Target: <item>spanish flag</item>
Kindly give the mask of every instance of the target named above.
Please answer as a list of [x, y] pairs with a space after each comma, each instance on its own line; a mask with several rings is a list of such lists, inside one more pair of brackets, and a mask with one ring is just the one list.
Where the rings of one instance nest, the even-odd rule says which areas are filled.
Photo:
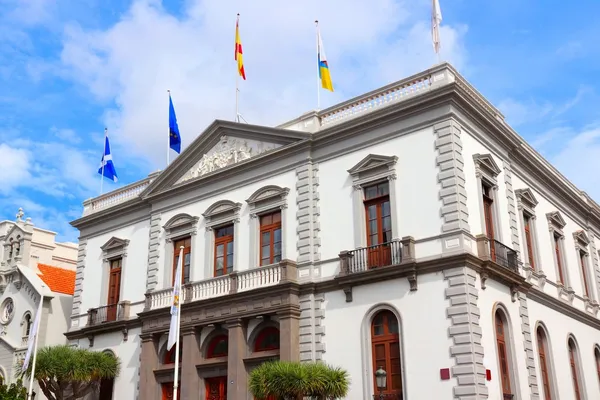
[[239, 13], [237, 16], [236, 26], [235, 45], [235, 55], [234, 57], [237, 62], [239, 75], [245, 80], [246, 80], [245, 72], [243, 62], [243, 54], [241, 41], [239, 31]]
[[333, 92], [334, 91], [331, 78], [328, 64], [318, 25], [317, 26], [317, 35], [318, 55], [318, 59], [319, 77], [321, 81], [322, 88], [329, 90]]

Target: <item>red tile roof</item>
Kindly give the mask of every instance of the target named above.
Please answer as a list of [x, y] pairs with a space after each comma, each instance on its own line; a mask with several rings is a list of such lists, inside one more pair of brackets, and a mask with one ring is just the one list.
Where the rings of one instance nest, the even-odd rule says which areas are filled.
[[39, 276], [50, 289], [50, 290], [54, 292], [72, 295], [74, 294], [75, 280], [76, 271], [51, 266], [43, 264], [38, 264], [38, 268], [41, 273]]

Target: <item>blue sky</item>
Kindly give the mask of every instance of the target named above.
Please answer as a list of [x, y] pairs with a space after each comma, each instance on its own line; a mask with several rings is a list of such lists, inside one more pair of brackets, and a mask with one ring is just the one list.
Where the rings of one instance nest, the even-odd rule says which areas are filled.
[[[235, 67], [233, 55], [234, 14], [241, 13], [241, 34], [248, 80], [241, 84], [240, 110], [248, 122], [273, 125], [316, 107], [314, 18], [319, 18], [336, 93], [320, 95], [324, 107], [428, 68], [436, 62], [429, 33], [430, 0], [377, 0], [370, 2], [354, 0], [306, 1], [290, 4], [276, 0], [241, 1], [177, 0], [76, 0], [0, 0], [0, 156], [4, 171], [0, 176], [0, 219], [13, 219], [20, 206], [36, 225], [59, 232], [59, 240], [77, 241], [77, 231], [67, 223], [81, 215], [83, 199], [99, 195], [100, 178], [96, 171], [101, 156], [103, 129], [107, 126], [120, 182], [116, 185], [105, 180], [105, 190], [135, 181], [164, 166], [168, 109], [167, 88], [172, 92], [185, 147], [215, 118], [234, 119]], [[576, 5], [558, 0], [440, 0], [442, 11], [442, 55], [504, 113], [509, 123], [576, 184], [600, 202], [600, 78], [600, 25], [588, 16], [600, 14], [600, 1], [580, 0]]]

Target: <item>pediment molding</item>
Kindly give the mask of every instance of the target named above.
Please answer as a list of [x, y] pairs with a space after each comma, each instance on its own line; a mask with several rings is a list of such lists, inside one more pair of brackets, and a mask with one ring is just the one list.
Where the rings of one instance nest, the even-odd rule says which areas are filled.
[[127, 239], [122, 239], [112, 236], [103, 246], [102, 244], [101, 249], [105, 252], [112, 251], [110, 250], [122, 249], [127, 247], [130, 241]]
[[484, 174], [492, 178], [494, 178], [499, 175], [502, 170], [495, 161], [491, 154], [477, 154], [479, 153], [473, 155], [473, 159], [475, 163], [476, 173], [480, 174]]
[[395, 166], [397, 162], [398, 158], [397, 156], [389, 156], [374, 154], [369, 154], [353, 167], [347, 170], [348, 173], [355, 178], [359, 178], [366, 174], [372, 173], [376, 171], [383, 170], [394, 170]]
[[[204, 156], [220, 143], [223, 136], [248, 142], [260, 142], [275, 147], [279, 147], [294, 143], [312, 137], [309, 133], [284, 129], [236, 123], [231, 121], [215, 120], [187, 147], [181, 153], [141, 194], [142, 198], [152, 197], [184, 184], [183, 178], [187, 176], [194, 167], [198, 167]], [[232, 167], [236, 163], [231, 163], [225, 167]], [[192, 183], [198, 179], [187, 179]], [[213, 175], [211, 172], [204, 175]], [[224, 160], [220, 159], [219, 164]]]
[[219, 224], [229, 222], [235, 222], [239, 221], [239, 215], [242, 205], [241, 203], [228, 200], [221, 200], [214, 203], [210, 206], [207, 209], [202, 215], [207, 220], [207, 227], [213, 227]]
[[284, 188], [274, 185], [269, 185], [256, 190], [246, 201], [250, 206], [252, 208], [260, 207], [262, 205], [266, 203], [271, 203], [285, 200], [290, 190], [289, 188]]
[[555, 227], [559, 229], [563, 229], [566, 225], [566, 222], [559, 211], [554, 211], [553, 212], [547, 213], [546, 216], [550, 227]]
[[187, 235], [194, 235], [197, 233], [197, 229], [199, 217], [190, 215], [186, 213], [179, 213], [168, 220], [163, 227], [166, 233], [168, 241], [176, 237], [179, 237]]
[[585, 231], [581, 230], [579, 230], [573, 233], [573, 237], [575, 241], [575, 243], [580, 245], [580, 247], [586, 247], [590, 244], [590, 240], [588, 236]]
[[515, 194], [517, 198], [517, 200], [523, 204], [523, 205], [528, 207], [532, 209], [536, 207], [539, 202], [538, 201], [531, 190], [532, 189], [526, 188], [524, 189], [519, 189], [515, 190]]

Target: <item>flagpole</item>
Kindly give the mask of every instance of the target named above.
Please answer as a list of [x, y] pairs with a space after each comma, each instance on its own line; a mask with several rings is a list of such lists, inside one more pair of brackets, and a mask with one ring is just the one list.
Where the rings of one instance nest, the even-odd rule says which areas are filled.
[[101, 179], [100, 195], [104, 194], [103, 193], [103, 187], [104, 171], [106, 162], [105, 158], [106, 154], [106, 144], [107, 132], [107, 128], [105, 128], [105, 135], [103, 143], [103, 152], [102, 161], [101, 172], [101, 176], [100, 181]]
[[[169, 166], [170, 162], [170, 123], [169, 121], [169, 126], [167, 138], [167, 167]], [[169, 95], [169, 100], [170, 98], [170, 90], [167, 90], [167, 91]], [[169, 105], [169, 111], [170, 109], [170, 103]], [[170, 117], [169, 118], [170, 120]]]
[[[179, 291], [178, 296], [179, 296], [177, 308], [177, 324], [176, 328], [175, 357], [175, 362], [173, 394], [173, 400], [177, 400], [177, 392], [179, 385], [179, 359], [180, 337], [181, 304], [182, 293], [181, 289], [183, 282], [182, 276], [181, 275], [175, 278], [176, 283], [178, 279], [180, 280]], [[179, 262], [182, 268], [176, 271], [183, 275], [183, 254], [184, 246], [180, 246]]]
[[[35, 372], [36, 363], [37, 357], [37, 350], [39, 334], [39, 325], [35, 334], [33, 354], [32, 366], [32, 370], [29, 384], [29, 388], [27, 398], [27, 400], [31, 400], [32, 395]], [[41, 295], [40, 300], [40, 306], [38, 306], [38, 312], [42, 312], [43, 306], [43, 300], [45, 296]], [[41, 315], [40, 317], [40, 324], [41, 322]], [[37, 320], [37, 314], [36, 317]]]
[[[236, 62], [236, 110], [235, 121], [239, 123], [240, 122], [239, 113], [239, 82], [240, 74], [238, 65]], [[237, 13], [236, 28], [236, 56], [237, 58], [238, 46], [237, 39], [237, 35], [239, 31], [239, 19], [240, 15], [241, 14]]]
[[320, 73], [319, 44], [319, 21], [315, 19], [316, 31], [316, 36], [317, 44], [316, 42], [318, 59], [317, 66], [317, 110], [320, 110], [320, 90], [321, 84]]

